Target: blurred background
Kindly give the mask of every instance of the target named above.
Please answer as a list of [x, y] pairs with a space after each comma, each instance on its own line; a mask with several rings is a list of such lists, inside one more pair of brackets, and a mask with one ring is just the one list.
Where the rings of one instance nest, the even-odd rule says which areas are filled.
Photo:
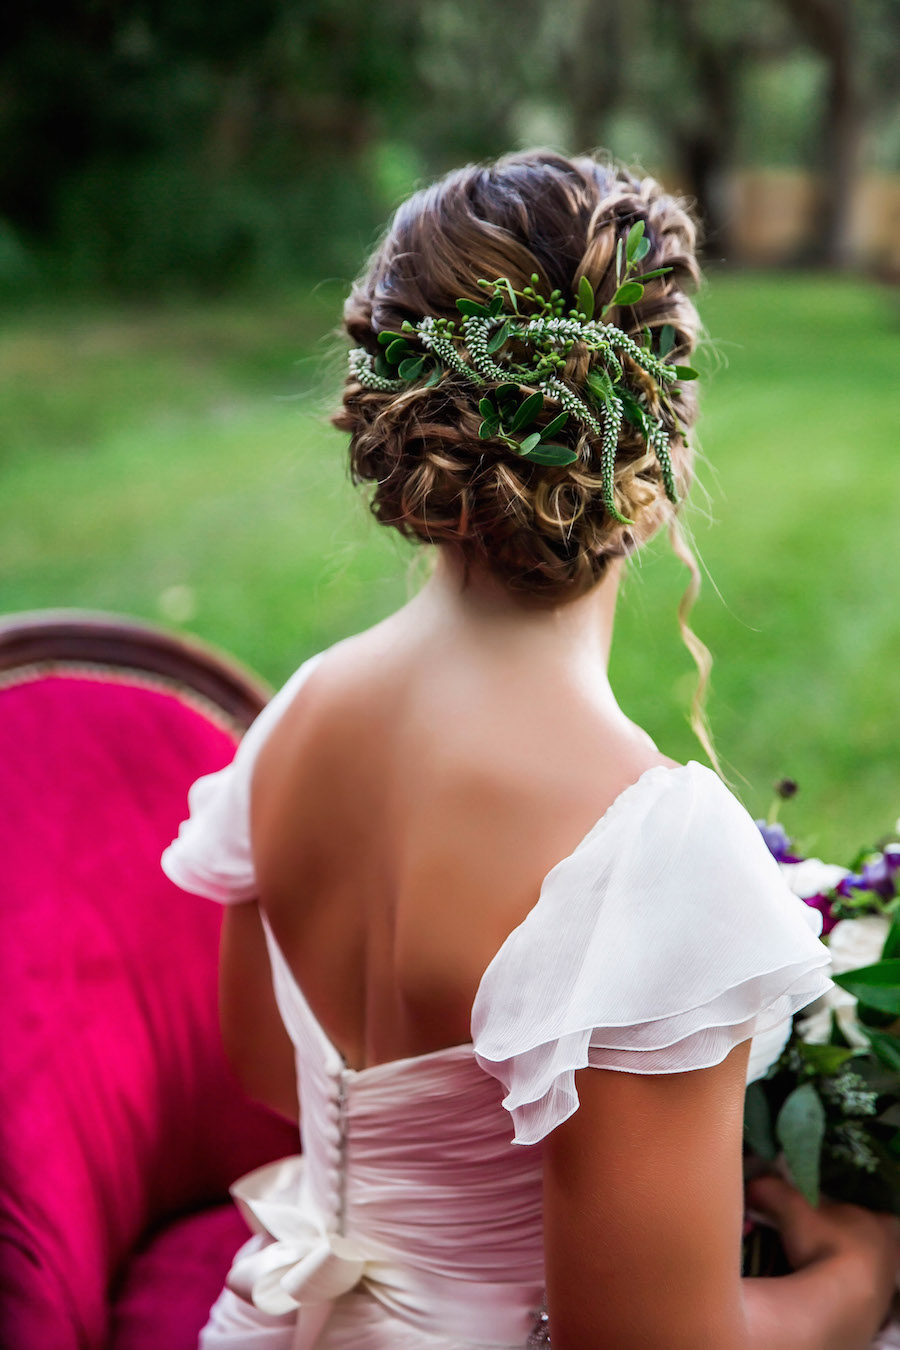
[[[455, 165], [539, 144], [569, 153], [606, 149], [695, 199], [704, 220], [706, 283], [698, 301], [708, 331], [699, 482], [687, 519], [707, 575], [692, 622], [715, 656], [708, 714], [725, 769], [751, 812], [765, 814], [775, 780], [789, 775], [801, 788], [780, 816], [805, 849], [839, 862], [889, 830], [900, 813], [900, 574], [897, 370], [900, 365], [900, 100], [900, 7], [895, 0], [629, 0], [515, 0], [331, 0], [326, 4], [265, 0], [158, 0], [142, 4], [20, 5], [6, 16], [0, 76], [0, 611], [79, 605], [142, 617], [210, 639], [278, 685], [310, 654], [402, 605], [417, 583], [414, 549], [375, 525], [346, 474], [346, 438], [327, 426], [346, 363], [336, 331], [345, 294], [393, 209], [410, 191]], [[623, 588], [610, 677], [622, 705], [674, 759], [704, 758], [686, 722], [695, 679], [674, 615], [687, 576], [659, 539], [632, 565]]]

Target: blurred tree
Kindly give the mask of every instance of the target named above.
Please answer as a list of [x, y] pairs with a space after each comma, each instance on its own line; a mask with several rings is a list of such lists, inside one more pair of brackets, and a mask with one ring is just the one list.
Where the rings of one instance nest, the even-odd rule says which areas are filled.
[[825, 62], [827, 78], [819, 116], [820, 129], [818, 163], [823, 176], [822, 227], [811, 243], [813, 260], [841, 266], [849, 261], [851, 248], [850, 225], [853, 193], [859, 170], [863, 122], [857, 16], [847, 0], [782, 0], [806, 40]]
[[[287, 269], [339, 265], [366, 240], [383, 205], [367, 171], [366, 150], [373, 140], [402, 129], [413, 106], [412, 52], [417, 30], [416, 18], [395, 5], [372, 6], [362, 0], [286, 5], [279, 0], [222, 0], [213, 8], [198, 0], [161, 0], [127, 8], [108, 0], [86, 7], [52, 6], [35, 15], [19, 10], [0, 61], [0, 127], [5, 151], [0, 168], [0, 213], [40, 249], [60, 256], [74, 283], [152, 290], [168, 283], [213, 287], [257, 270], [274, 277]], [[336, 227], [324, 232], [320, 223], [326, 214]]]
[[565, 13], [565, 22], [559, 30], [560, 46], [558, 65], [558, 87], [566, 91], [569, 110], [572, 149], [579, 152], [594, 148], [601, 130], [622, 101], [626, 88], [627, 58], [626, 28], [631, 36], [626, 14], [620, 5], [598, 3], [594, 0], [572, 0]]
[[861, 169], [865, 132], [887, 101], [896, 101], [897, 60], [900, 53], [900, 7], [892, 0], [780, 0], [802, 39], [819, 55], [825, 67], [826, 77], [817, 116], [819, 129], [817, 163], [823, 181], [821, 229], [811, 242], [811, 260], [841, 267], [853, 261], [852, 218], [854, 199]]
[[[713, 251], [730, 256], [728, 190], [740, 162], [767, 163], [766, 131], [789, 109], [790, 133], [781, 134], [776, 153], [822, 170], [825, 184], [819, 256], [841, 262], [848, 254], [850, 204], [869, 132], [896, 117], [895, 68], [900, 42], [900, 5], [894, 0], [751, 0], [736, 8], [711, 0], [574, 1], [563, 7], [536, 0], [434, 0], [425, 5], [357, 0], [176, 0], [95, 0], [79, 7], [46, 0], [39, 7], [15, 6], [6, 17], [0, 65], [0, 282], [152, 292], [172, 286], [213, 289], [243, 281], [277, 282], [290, 273], [346, 274], [368, 247], [390, 208], [416, 184], [467, 160], [481, 160], [534, 141], [577, 153], [606, 145], [627, 158], [645, 159], [698, 199]], [[800, 72], [808, 92], [787, 100], [779, 86]]]
[[[523, 97], [553, 85], [557, 17], [543, 0], [437, 0], [419, 8], [421, 29], [416, 68], [421, 85], [421, 100], [409, 122], [409, 133], [435, 172], [441, 172], [464, 159], [475, 160], [496, 156], [513, 146], [516, 114]], [[527, 35], [527, 41], [510, 41], [511, 30]]]
[[743, 89], [751, 64], [782, 47], [785, 28], [770, 0], [749, 0], [739, 8], [720, 5], [719, 0], [683, 0], [675, 7], [663, 0], [648, 0], [645, 11], [652, 59], [645, 92], [672, 147], [673, 168], [684, 189], [695, 196], [703, 214], [708, 245], [721, 255], [731, 255], [729, 195], [729, 180], [736, 164]]

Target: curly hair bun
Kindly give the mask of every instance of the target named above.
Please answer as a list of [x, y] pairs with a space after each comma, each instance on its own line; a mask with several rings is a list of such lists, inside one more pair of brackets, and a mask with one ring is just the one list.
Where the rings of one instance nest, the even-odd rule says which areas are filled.
[[[616, 293], [616, 246], [640, 220], [651, 248], [642, 261], [642, 272], [671, 269], [647, 283], [638, 302], [610, 310], [606, 318], [634, 338], [671, 324], [677, 360], [688, 359], [698, 338], [699, 320], [689, 294], [697, 286], [696, 224], [685, 205], [652, 179], [588, 156], [569, 158], [547, 149], [508, 153], [489, 164], [467, 164], [413, 194], [398, 207], [343, 307], [343, 330], [353, 343], [376, 355], [379, 333], [425, 317], [458, 319], [457, 297], [484, 298], [477, 281], [506, 275], [520, 289], [537, 273], [543, 295], [557, 289], [574, 304], [580, 276], [588, 277], [600, 307]], [[593, 433], [571, 423], [556, 440], [567, 440], [578, 457], [569, 465], [549, 466], [532, 463], [499, 442], [479, 440], [478, 390], [452, 372], [435, 384], [382, 393], [348, 377], [333, 425], [350, 433], [351, 481], [375, 484], [369, 506], [376, 518], [412, 540], [453, 545], [465, 557], [486, 566], [511, 589], [552, 600], [575, 599], [599, 581], [611, 558], [626, 556], [652, 536], [676, 511], [665, 495], [658, 461], [638, 431], [623, 423], [616, 456], [615, 496], [632, 525], [617, 522], [603, 503], [599, 446]], [[696, 419], [696, 394], [692, 384], [673, 385], [668, 409], [662, 409], [680, 499], [690, 487], [693, 460], [684, 436]], [[596, 355], [577, 343], [561, 376], [576, 387], [582, 385]]]

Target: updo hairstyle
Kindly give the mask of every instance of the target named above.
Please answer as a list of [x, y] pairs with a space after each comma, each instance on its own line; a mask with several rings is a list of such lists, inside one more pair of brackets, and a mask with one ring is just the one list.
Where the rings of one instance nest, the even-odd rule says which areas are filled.
[[[667, 432], [679, 506], [667, 499], [658, 457], [628, 420], [622, 422], [615, 462], [615, 504], [632, 525], [619, 522], [604, 506], [598, 437], [573, 417], [553, 437], [578, 452], [575, 461], [554, 467], [527, 460], [497, 439], [479, 440], [479, 399], [485, 392], [451, 369], [431, 388], [422, 381], [400, 391], [384, 392], [364, 386], [350, 373], [331, 424], [350, 434], [349, 469], [352, 483], [374, 485], [368, 506], [377, 520], [412, 540], [451, 547], [463, 560], [465, 579], [471, 563], [487, 569], [523, 604], [556, 605], [579, 598], [603, 578], [611, 559], [630, 556], [666, 524], [673, 550], [692, 576], [677, 611], [680, 633], [700, 672], [689, 721], [717, 772], [721, 772], [703, 708], [712, 657], [686, 620], [700, 587], [700, 571], [678, 518], [693, 477], [693, 450], [687, 439], [697, 416], [696, 384], [680, 380], [668, 388], [668, 406], [660, 401], [655, 384], [626, 355], [623, 365], [634, 391], [644, 391]], [[459, 168], [414, 193], [396, 209], [344, 304], [341, 334], [376, 357], [379, 333], [431, 316], [459, 321], [456, 298], [486, 301], [478, 281], [507, 276], [518, 291], [531, 284], [546, 298], [556, 289], [573, 308], [582, 275], [592, 284], [598, 316], [617, 290], [616, 248], [640, 220], [650, 247], [639, 268], [640, 275], [668, 267], [666, 274], [648, 281], [637, 303], [612, 308], [602, 317], [641, 344], [649, 328], [652, 350], [658, 350], [658, 330], [670, 324], [675, 336], [668, 360], [689, 365], [701, 325], [690, 296], [699, 283], [696, 221], [684, 201], [666, 192], [657, 181], [593, 156], [567, 157], [549, 149], [534, 149]], [[576, 342], [560, 375], [579, 392], [588, 371], [602, 356]], [[544, 423], [558, 415], [559, 405], [545, 396]]]
[[[510, 153], [487, 165], [467, 164], [415, 193], [398, 207], [343, 307], [343, 329], [353, 342], [375, 355], [381, 350], [376, 335], [429, 315], [459, 321], [458, 296], [485, 302], [478, 280], [507, 276], [520, 291], [536, 272], [541, 295], [558, 288], [569, 307], [575, 304], [579, 277], [587, 276], [597, 299], [596, 317], [616, 290], [616, 248], [636, 222], [643, 221], [650, 250], [639, 266], [641, 274], [668, 266], [672, 271], [648, 282], [638, 303], [610, 310], [604, 317], [640, 343], [646, 327], [653, 335], [667, 323], [675, 332], [671, 361], [687, 365], [696, 342], [700, 320], [688, 294], [698, 283], [695, 224], [684, 204], [651, 179], [585, 156], [572, 158], [547, 150]], [[598, 437], [573, 418], [553, 438], [573, 448], [579, 457], [570, 464], [550, 467], [527, 460], [498, 440], [478, 440], [480, 389], [452, 370], [435, 385], [381, 393], [348, 378], [333, 425], [348, 433], [351, 481], [374, 484], [369, 507], [377, 519], [409, 538], [432, 544], [450, 544], [500, 578], [508, 588], [554, 604], [585, 594], [603, 575], [611, 558], [629, 555], [669, 520], [675, 509], [666, 497], [658, 459], [635, 428], [623, 421], [616, 458], [616, 505], [635, 524], [624, 526], [607, 512], [603, 501]], [[696, 419], [695, 385], [678, 381], [669, 392], [673, 416], [655, 400], [654, 383], [627, 357], [623, 359], [634, 388], [646, 388], [667, 432], [679, 498], [690, 488], [693, 461], [684, 436]], [[576, 343], [560, 376], [578, 390], [599, 355]], [[560, 412], [555, 402], [545, 397], [545, 422]]]

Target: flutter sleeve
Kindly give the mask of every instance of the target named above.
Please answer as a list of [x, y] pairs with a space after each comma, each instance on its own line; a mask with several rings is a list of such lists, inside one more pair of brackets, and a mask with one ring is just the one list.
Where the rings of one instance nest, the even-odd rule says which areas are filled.
[[536, 1143], [578, 1108], [575, 1071], [588, 1066], [640, 1073], [672, 1073], [717, 1064], [740, 1042], [752, 1037], [748, 1082], [763, 1072], [787, 1040], [793, 1015], [831, 987], [829, 950], [820, 940], [823, 917], [791, 892], [751, 816], [712, 770], [692, 760], [687, 765], [653, 767], [621, 795], [578, 846], [547, 874], [534, 908], [504, 942], [483, 975], [472, 1009], [472, 1039], [477, 1062], [503, 1084], [518, 1143]]
[[307, 659], [276, 693], [251, 724], [239, 743], [232, 761], [222, 769], [199, 777], [189, 787], [187, 797], [188, 816], [180, 824], [177, 835], [161, 854], [160, 863], [163, 872], [180, 888], [225, 904], [250, 900], [256, 897], [256, 878], [250, 842], [249, 817], [250, 804], [249, 793], [252, 768], [261, 745], [323, 653], [319, 652]]

